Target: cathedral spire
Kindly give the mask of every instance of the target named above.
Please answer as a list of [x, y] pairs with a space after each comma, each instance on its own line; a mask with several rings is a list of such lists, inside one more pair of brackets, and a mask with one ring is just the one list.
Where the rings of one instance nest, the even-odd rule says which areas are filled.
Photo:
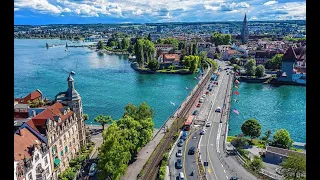
[[243, 19], [243, 24], [241, 32], [241, 39], [243, 44], [246, 44], [248, 42], [249, 36], [248, 26], [247, 21], [247, 17], [245, 12], [244, 21]]

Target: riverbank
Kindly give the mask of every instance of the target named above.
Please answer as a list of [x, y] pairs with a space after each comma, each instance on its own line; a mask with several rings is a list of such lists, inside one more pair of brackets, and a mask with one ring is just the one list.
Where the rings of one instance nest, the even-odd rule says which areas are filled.
[[240, 76], [239, 79], [240, 82], [253, 83], [260, 83], [276, 85], [280, 86], [281, 85], [287, 85], [302, 86], [306, 86], [306, 84], [303, 84], [294, 82], [278, 81], [277, 78], [272, 78], [272, 76], [271, 74], [267, 74], [267, 76], [260, 78], [255, 78], [248, 76]]
[[137, 66], [139, 65], [135, 62], [133, 62], [132, 64], [131, 62], [131, 67], [136, 71], [142, 74], [153, 74], [157, 73], [166, 74], [176, 74], [185, 75], [189, 75], [191, 74], [188, 69], [184, 69], [170, 70], [167, 69], [163, 70], [158, 70], [154, 71], [146, 68], [141, 68]]

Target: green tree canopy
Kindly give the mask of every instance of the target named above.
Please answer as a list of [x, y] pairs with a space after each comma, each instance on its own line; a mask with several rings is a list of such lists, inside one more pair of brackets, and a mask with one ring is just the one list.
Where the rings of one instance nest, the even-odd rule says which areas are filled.
[[252, 118], [247, 120], [242, 124], [241, 129], [244, 134], [245, 135], [250, 137], [252, 141], [253, 138], [258, 138], [261, 134], [261, 126], [260, 124], [256, 119]]
[[250, 168], [254, 171], [256, 172], [260, 172], [261, 168], [263, 167], [263, 163], [262, 159], [258, 156], [255, 155], [253, 160], [250, 164]]
[[157, 40], [158, 45], [159, 44], [163, 44], [164, 42], [164, 40], [160, 38], [158, 39]]
[[178, 49], [178, 45], [179, 43], [178, 39], [169, 37], [170, 38], [168, 38], [164, 40], [164, 44], [172, 44], [175, 50]]
[[121, 47], [124, 49], [128, 49], [130, 45], [129, 39], [127, 38], [123, 38], [121, 42]]
[[289, 132], [285, 129], [279, 129], [281, 130], [276, 130], [275, 134], [273, 136], [273, 140], [272, 145], [276, 147], [285, 148], [287, 149], [291, 147], [293, 143], [293, 141], [290, 136]]
[[221, 45], [229, 45], [231, 42], [231, 35], [229, 34], [223, 34], [215, 32], [211, 35], [211, 41], [213, 44], [214, 42], [216, 46]]
[[103, 42], [101, 41], [100, 40], [97, 44], [97, 49], [99, 49], [100, 50], [105, 48], [105, 46]]
[[192, 55], [197, 55], [198, 53], [198, 47], [197, 43], [193, 43], [192, 48]]
[[83, 117], [84, 121], [88, 120], [89, 119], [89, 115], [87, 114], [83, 114]]
[[265, 72], [265, 69], [263, 65], [258, 65], [256, 68], [255, 75], [259, 77], [263, 77]]
[[245, 64], [244, 67], [246, 71], [247, 75], [252, 76], [256, 75], [255, 74], [256, 67], [256, 63], [254, 59], [252, 59], [248, 60]]
[[149, 32], [147, 39], [150, 41], [152, 41], [151, 34]]
[[283, 54], [276, 54], [273, 58], [265, 63], [265, 67], [268, 69], [280, 69], [281, 67]]
[[148, 62], [148, 66], [147, 67], [151, 70], [155, 71], [155, 70], [159, 69], [160, 65], [160, 63], [156, 60], [151, 60]]
[[236, 64], [234, 64], [233, 67], [234, 72], [238, 71], [239, 73], [240, 71], [240, 66]]
[[189, 68], [190, 73], [193, 73], [197, 71], [200, 61], [200, 60], [199, 56], [195, 56], [191, 55], [189, 56], [185, 56], [182, 62], [183, 62], [186, 67]]
[[138, 63], [140, 67], [142, 67], [144, 63], [144, 41], [142, 39], [138, 39], [140, 40], [137, 40], [136, 45], [135, 43], [134, 49], [136, 57], [137, 63]]
[[287, 158], [285, 158], [283, 162], [279, 165], [281, 166], [281, 171], [283, 175], [286, 179], [290, 179], [297, 180], [303, 178], [301, 179], [305, 179], [306, 169], [306, 158], [303, 154], [293, 153], [291, 154], [289, 154]]
[[98, 115], [98, 116], [94, 118], [94, 121], [102, 125], [104, 131], [104, 128], [105, 124], [109, 124], [108, 123], [112, 122], [112, 120], [111, 116], [105, 116], [101, 114]]

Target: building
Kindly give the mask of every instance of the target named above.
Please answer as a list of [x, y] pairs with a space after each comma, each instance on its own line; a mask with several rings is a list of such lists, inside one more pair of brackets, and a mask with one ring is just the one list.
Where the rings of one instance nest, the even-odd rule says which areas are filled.
[[229, 60], [233, 57], [237, 58], [244, 57], [245, 57], [245, 54], [239, 51], [231, 49], [228, 50], [223, 53], [223, 60]]
[[69, 76], [67, 80], [68, 82], [68, 87], [67, 91], [63, 92], [60, 92], [56, 95], [55, 100], [57, 102], [61, 102], [61, 103], [69, 106], [75, 114], [77, 118], [78, 124], [77, 122], [78, 126], [77, 128], [79, 132], [78, 131], [79, 134], [80, 146], [85, 146], [86, 144], [86, 131], [84, 122], [83, 117], [82, 100], [80, 94], [75, 90], [74, 83], [74, 79], [73, 79], [71, 74], [69, 74]]
[[42, 101], [42, 96], [43, 96], [41, 91], [38, 89], [34, 91], [27, 95], [26, 97], [22, 98], [15, 98], [15, 102], [16, 101], [20, 104], [28, 104], [28, 101], [33, 102], [31, 101], [39, 100], [37, 101]]
[[300, 154], [305, 156], [306, 154], [304, 153], [290, 150], [276, 147], [271, 146], [267, 146], [266, 149], [264, 161], [268, 163], [279, 165], [284, 159], [288, 157], [288, 155], [292, 153], [296, 154]]
[[256, 61], [256, 65], [264, 64], [265, 63], [274, 57], [277, 53], [276, 51], [271, 51], [267, 50], [265, 51], [255, 51], [254, 57]]
[[248, 42], [249, 36], [248, 26], [247, 22], [246, 13], [245, 15], [242, 28], [241, 33], [241, 40], [243, 44], [246, 44]]
[[171, 65], [176, 66], [178, 66], [180, 61], [180, 58], [178, 54], [162, 54], [162, 56], [159, 56], [159, 57], [158, 61], [160, 62], [167, 63], [171, 63]]
[[50, 165], [50, 160], [48, 148], [45, 142], [41, 139], [36, 136], [27, 128], [21, 128], [18, 132], [14, 134], [14, 162], [15, 166], [14, 175], [14, 180], [46, 180], [51, 179], [52, 175], [52, 169]]
[[299, 63], [301, 62], [306, 62], [305, 55], [305, 47], [301, 47], [293, 49], [291, 45], [288, 50], [285, 53], [282, 58], [281, 77], [278, 78], [279, 81], [294, 82], [305, 84], [306, 82], [306, 63], [304, 63], [304, 64], [304, 66], [298, 66], [303, 64], [303, 63]]
[[224, 52], [229, 50], [230, 48], [231, 50], [231, 45], [218, 45], [218, 49], [221, 54], [225, 53]]
[[211, 48], [215, 48], [214, 44], [213, 44], [209, 42], [199, 42], [197, 43], [198, 47], [198, 53], [200, 53], [202, 51], [207, 51], [208, 52]]

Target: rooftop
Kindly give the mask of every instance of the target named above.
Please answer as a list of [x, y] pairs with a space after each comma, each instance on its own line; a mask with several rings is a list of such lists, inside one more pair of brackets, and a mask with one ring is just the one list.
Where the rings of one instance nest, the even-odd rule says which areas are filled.
[[294, 151], [286, 149], [275, 147], [271, 146], [267, 146], [266, 149], [267, 152], [269, 152], [273, 153], [287, 157], [288, 157], [289, 154], [294, 153], [299, 154], [306, 155], [305, 153]]
[[26, 128], [22, 128], [24, 129], [19, 130], [19, 132], [15, 134], [14, 135], [14, 159], [17, 161], [24, 159], [24, 157], [29, 158], [31, 157], [30, 148], [31, 147], [36, 143], [40, 143], [41, 141], [32, 133]]

